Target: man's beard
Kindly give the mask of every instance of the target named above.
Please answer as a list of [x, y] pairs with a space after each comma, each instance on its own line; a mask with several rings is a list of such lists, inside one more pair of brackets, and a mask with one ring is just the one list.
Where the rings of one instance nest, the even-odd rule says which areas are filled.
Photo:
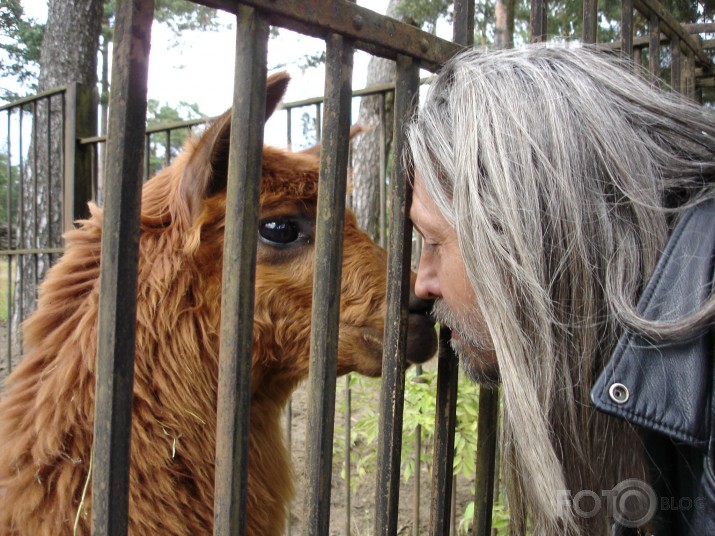
[[459, 356], [462, 368], [467, 376], [476, 383], [493, 385], [499, 383], [499, 371], [493, 345], [486, 326], [482, 323], [482, 315], [478, 312], [469, 315], [470, 319], [463, 318], [448, 307], [444, 299], [437, 299], [434, 304], [432, 312], [434, 319], [442, 325], [450, 328], [454, 334], [450, 340], [450, 345], [455, 353]]

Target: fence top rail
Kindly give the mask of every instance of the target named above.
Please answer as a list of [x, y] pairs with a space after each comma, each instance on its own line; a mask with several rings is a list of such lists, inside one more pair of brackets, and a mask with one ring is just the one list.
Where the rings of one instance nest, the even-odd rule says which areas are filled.
[[712, 60], [704, 53], [698, 41], [690, 35], [687, 29], [672, 16], [658, 0], [634, 0], [634, 7], [648, 17], [651, 13], [655, 14], [662, 23], [661, 31], [671, 37], [677, 37], [680, 39], [681, 47], [687, 47], [695, 56], [701, 65], [715, 75], [715, 66], [713, 66]]
[[66, 92], [69, 86], [69, 85], [58, 86], [58, 87], [35, 94], [16, 100], [4, 105], [0, 106], [0, 112], [1, 112], [22, 106], [28, 104]]
[[324, 39], [331, 33], [339, 33], [347, 38], [355, 40], [355, 47], [375, 55], [394, 60], [401, 54], [421, 61], [421, 67], [434, 72], [447, 60], [463, 48], [462, 46], [435, 36], [408, 24], [377, 13], [347, 0], [270, 0], [192, 0], [192, 2], [219, 9], [235, 14], [239, 3], [254, 7], [266, 15], [270, 23], [304, 34]]
[[[154, 134], [159, 132], [170, 131], [202, 125], [216, 120], [220, 116], [208, 116], [201, 118], [175, 122], [165, 123], [146, 128], [146, 134]], [[371, 96], [383, 93], [393, 92], [395, 89], [395, 83], [385, 83], [370, 86], [353, 91], [352, 96], [357, 97]], [[312, 105], [321, 104], [324, 100], [323, 95], [295, 101], [282, 103], [280, 109], [285, 110], [289, 110]], [[80, 145], [92, 144], [106, 142], [106, 135], [97, 135], [99, 136], [84, 137], [77, 139]], [[425, 83], [429, 81], [430, 77], [421, 79], [421, 83]]]

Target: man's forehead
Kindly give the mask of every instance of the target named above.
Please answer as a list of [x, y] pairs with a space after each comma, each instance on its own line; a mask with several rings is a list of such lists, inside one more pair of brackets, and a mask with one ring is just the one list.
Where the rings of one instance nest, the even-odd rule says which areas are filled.
[[432, 198], [424, 186], [424, 183], [418, 169], [414, 176], [412, 203], [410, 209], [410, 218], [423, 228], [432, 227], [443, 227], [446, 223], [446, 221]]

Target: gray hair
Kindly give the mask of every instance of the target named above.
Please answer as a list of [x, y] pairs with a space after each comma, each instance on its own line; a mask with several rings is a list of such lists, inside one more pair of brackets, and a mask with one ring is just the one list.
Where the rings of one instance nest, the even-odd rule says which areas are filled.
[[469, 278], [479, 302], [497, 355], [504, 401], [503, 446], [510, 508], [517, 532], [523, 532], [529, 517], [536, 534], [608, 534], [606, 512], [592, 518], [579, 518], [563, 503], [563, 490], [604, 492], [625, 478], [646, 478], [637, 433], [629, 424], [597, 412], [590, 406], [589, 391], [625, 325], [656, 338], [668, 338], [696, 330], [715, 315], [712, 300], [692, 317], [670, 325], [646, 321], [636, 311], [637, 300], [658, 259], [678, 214], [686, 207], [713, 196], [712, 182], [715, 175], [715, 124], [706, 110], [676, 95], [655, 89], [635, 68], [594, 47], [535, 46], [486, 52], [465, 51], [448, 62], [431, 86], [424, 105], [408, 128], [408, 164], [418, 168], [426, 188], [445, 218], [455, 229]]

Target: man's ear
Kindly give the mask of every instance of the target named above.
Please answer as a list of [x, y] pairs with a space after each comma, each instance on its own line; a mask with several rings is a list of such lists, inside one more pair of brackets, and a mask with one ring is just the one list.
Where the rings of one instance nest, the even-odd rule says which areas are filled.
[[[226, 188], [231, 125], [231, 108], [225, 112], [207, 128], [197, 143], [187, 163], [182, 180], [182, 200], [192, 223], [201, 212], [203, 200]], [[271, 116], [277, 107], [284, 95], [291, 77], [285, 72], [279, 72], [268, 77], [266, 84], [266, 98], [265, 121]]]

